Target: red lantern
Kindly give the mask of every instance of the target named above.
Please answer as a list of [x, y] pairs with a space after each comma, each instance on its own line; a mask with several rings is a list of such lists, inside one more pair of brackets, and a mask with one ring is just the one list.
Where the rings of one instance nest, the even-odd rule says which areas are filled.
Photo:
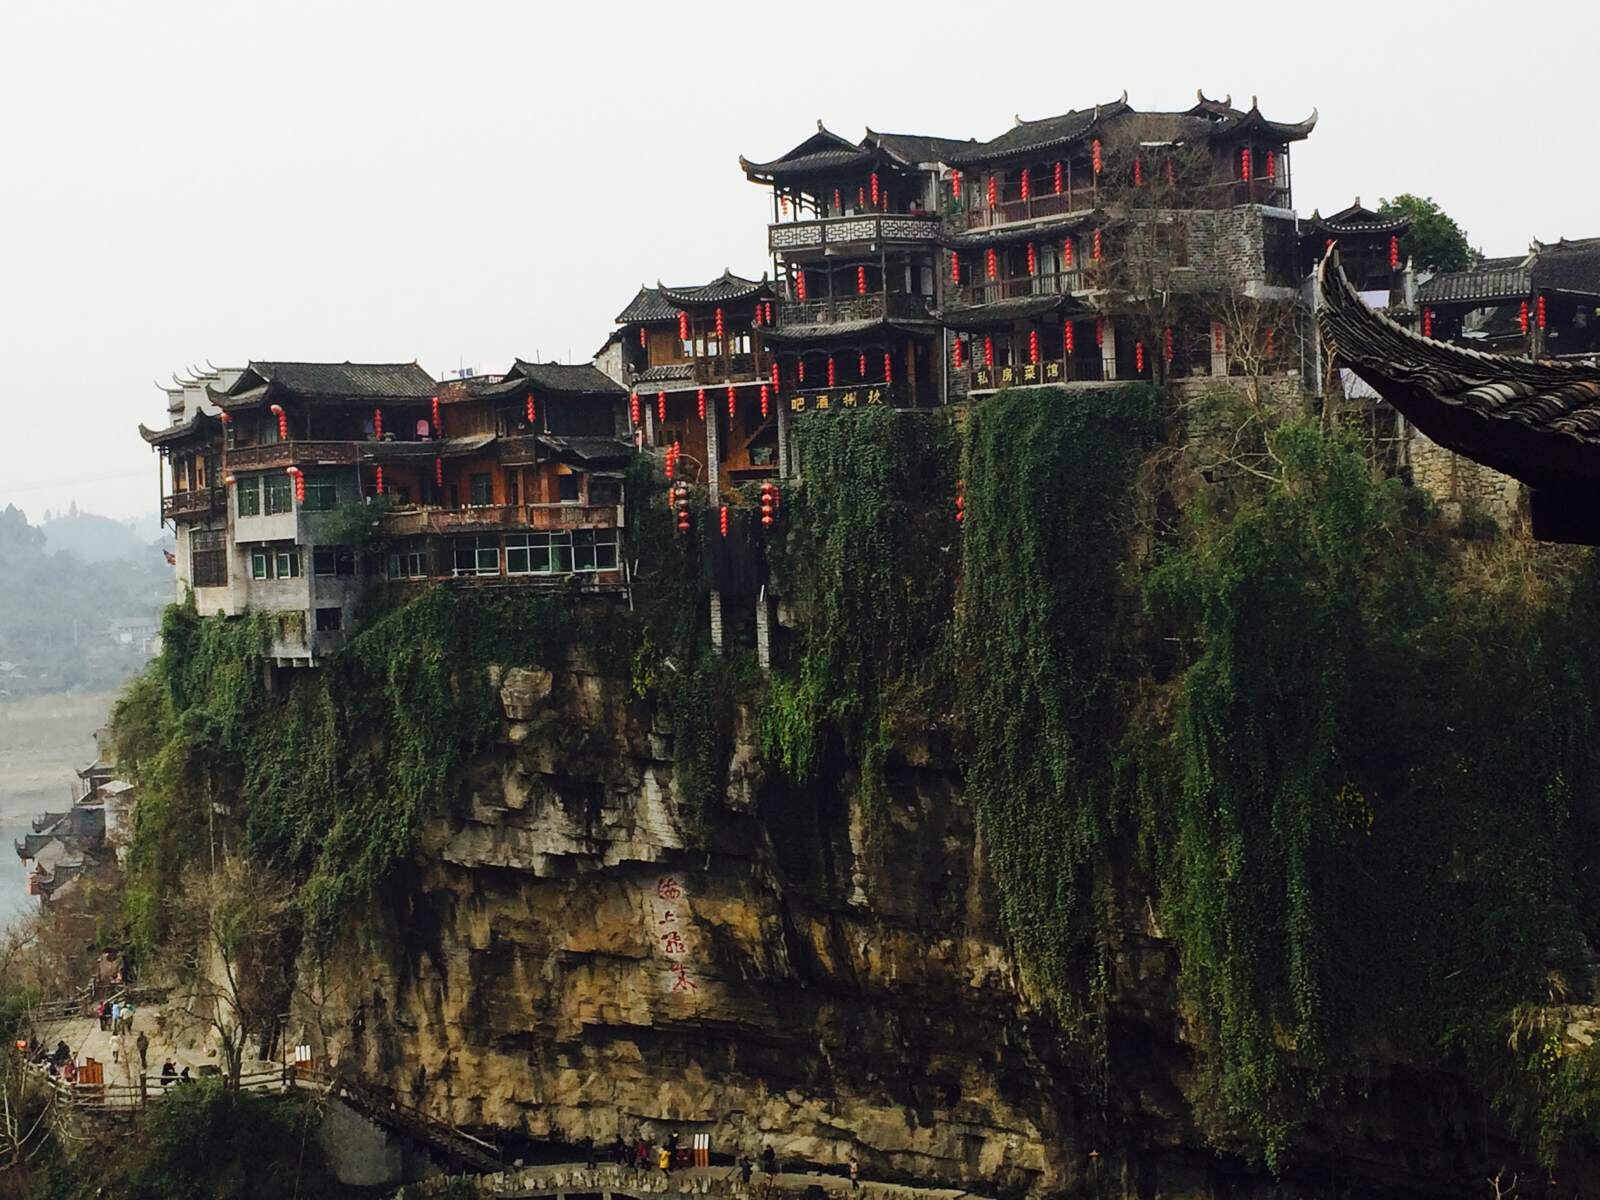
[[383, 467], [380, 465], [375, 467], [375, 489], [376, 495], [381, 496], [385, 494], [384, 474]]
[[892, 362], [892, 354], [886, 351], [883, 356], [884, 380], [885, 383], [892, 383], [893, 379]]
[[880, 200], [880, 182], [878, 172], [873, 172], [870, 176], [870, 191], [872, 206], [875, 208], [879, 206]]
[[231, 424], [232, 420], [232, 414], [226, 411], [219, 412], [219, 420], [224, 426]]
[[720, 340], [723, 338], [725, 330], [725, 322], [724, 311], [721, 307], [715, 308], [714, 319], [716, 336]]
[[697, 412], [698, 418], [703, 422], [706, 418], [706, 395], [704, 387], [697, 389]]
[[1142, 341], [1137, 341], [1135, 347], [1135, 374], [1144, 372], [1145, 366], [1145, 353], [1144, 346]]
[[439, 397], [436, 395], [431, 398], [431, 413], [432, 429], [435, 436], [442, 436], [442, 426], [440, 414], [440, 404]]
[[687, 342], [690, 338], [690, 317], [686, 310], [680, 310], [678, 317], [679, 340]]
[[1240, 179], [1247, 182], [1252, 179], [1252, 153], [1249, 146], [1241, 149], [1240, 168], [1241, 172]]
[[443, 472], [442, 457], [436, 456], [435, 463], [435, 478], [436, 486], [441, 489], [443, 488]]
[[832, 210], [835, 215], [842, 213], [842, 199], [840, 189], [836, 188], [833, 191], [833, 203]]
[[774, 323], [774, 313], [772, 301], [764, 301], [763, 306], [765, 310], [765, 324], [769, 327]]
[[1536, 299], [1536, 315], [1537, 329], [1544, 330], [1547, 324], [1546, 313], [1546, 298], [1541, 294]]
[[1039, 360], [1039, 338], [1037, 330], [1030, 330], [1029, 335], [1029, 361], [1036, 364]]
[[305, 484], [303, 471], [297, 467], [288, 467], [285, 472], [293, 479], [295, 497], [297, 504], [303, 504], [305, 500]]
[[775, 486], [770, 483], [762, 483], [760, 490], [760, 515], [761, 524], [765, 527], [770, 527], [774, 521], [775, 504], [773, 497]]
[[1073, 323], [1069, 320], [1064, 323], [1063, 335], [1064, 351], [1067, 356], [1071, 356], [1074, 352], [1075, 347], [1074, 345], [1075, 339]]
[[805, 364], [803, 356], [797, 359], [797, 381], [803, 383], [805, 379]]
[[994, 364], [994, 344], [992, 335], [985, 335], [984, 342], [984, 349], [985, 367], [992, 368]]
[[527, 398], [525, 408], [527, 422], [531, 426], [536, 423], [536, 404], [535, 397], [530, 393]]
[[789, 213], [789, 201], [787, 195], [780, 195], [780, 209], [783, 216], [787, 217]]
[[964, 481], [957, 480], [954, 502], [955, 512], [955, 519], [958, 524], [964, 522]]
[[1069, 237], [1063, 242], [1063, 262], [1065, 266], [1070, 269], [1074, 266], [1074, 241]]
[[636, 392], [630, 396], [630, 411], [632, 423], [635, 427], [642, 425], [642, 416], [640, 400]]
[[962, 192], [963, 177], [960, 169], [953, 169], [950, 173], [950, 184], [953, 196], [959, 197]]
[[1265, 164], [1266, 172], [1266, 178], [1270, 181], [1274, 181], [1276, 177], [1276, 156], [1273, 150], [1267, 151]]
[[963, 344], [960, 338], [958, 337], [952, 341], [952, 361], [954, 368], [959, 369], [963, 368]]
[[1530, 315], [1528, 301], [1521, 301], [1519, 312], [1519, 327], [1521, 332], [1525, 334], [1529, 331]]
[[858, 296], [867, 294], [867, 274], [865, 265], [857, 266], [856, 279]]
[[665, 391], [658, 391], [656, 402], [658, 420], [663, 423], [666, 421], [667, 409], [667, 399]]
[[865, 210], [866, 206], [866, 197], [865, 186], [858, 187], [858, 210]]
[[988, 177], [986, 187], [986, 196], [988, 207], [992, 209], [997, 206], [998, 193], [997, 178], [992, 172]]
[[960, 282], [960, 259], [957, 251], [951, 251], [950, 258], [950, 265], [951, 283], [958, 286]]
[[1097, 138], [1092, 141], [1091, 150], [1092, 170], [1096, 176], [1102, 171], [1103, 163], [1103, 149], [1101, 141]]
[[664, 457], [664, 472], [666, 480], [670, 482], [674, 479], [676, 464], [676, 444], [667, 447], [666, 453]]
[[1392, 270], [1398, 269], [1401, 264], [1399, 242], [1397, 236], [1391, 236], [1389, 243], [1389, 265]]
[[647, 347], [647, 333], [645, 328], [642, 324], [638, 330], [638, 340], [640, 348], [643, 349]]
[[831, 388], [835, 386], [836, 380], [836, 365], [834, 356], [830, 354], [827, 359], [827, 385]]
[[1064, 175], [1063, 164], [1058, 161], [1054, 166], [1054, 192], [1059, 195], [1063, 192]]
[[286, 414], [281, 405], [273, 404], [269, 406], [269, 411], [276, 417], [279, 441], [288, 441], [288, 430]]
[[866, 355], [863, 351], [859, 356], [858, 367], [858, 377], [865, 380], [867, 369], [867, 359]]
[[795, 280], [796, 296], [798, 301], [804, 302], [807, 298], [805, 270], [801, 269], [796, 272]]
[[1037, 274], [1037, 252], [1035, 244], [1031, 242], [1027, 244], [1026, 252], [1027, 256], [1027, 269], [1030, 276]]
[[1216, 353], [1221, 354], [1225, 348], [1225, 338], [1224, 327], [1220, 322], [1213, 325], [1213, 348]]
[[775, 360], [771, 365], [771, 385], [774, 392], [779, 391], [781, 386], [781, 377], [779, 365]]
[[1025, 202], [1029, 201], [1031, 197], [1030, 172], [1028, 168], [1022, 168], [1020, 179], [1021, 191], [1021, 199]]
[[1097, 347], [1103, 347], [1104, 343], [1104, 317], [1097, 317], [1095, 324], [1095, 341]]
[[374, 408], [374, 438], [381, 441], [383, 438], [383, 420], [381, 407]]
[[736, 417], [736, 391], [733, 385], [727, 386], [727, 403], [728, 415], [730, 422]]
[[719, 523], [721, 536], [727, 537], [729, 533], [729, 509], [727, 505], [721, 505], [719, 515]]
[[1422, 320], [1423, 336], [1430, 338], [1433, 336], [1433, 313], [1431, 308], [1424, 307], [1422, 311]]
[[1133, 182], [1135, 187], [1143, 186], [1142, 158], [1136, 157], [1133, 164]]
[[1164, 329], [1163, 334], [1163, 357], [1165, 362], [1169, 364], [1173, 361], [1174, 353], [1174, 337], [1172, 328], [1169, 326]]
[[687, 484], [682, 481], [674, 485], [673, 493], [677, 518], [677, 528], [681, 535], [687, 533], [690, 527], [689, 502], [689, 489]]
[[985, 251], [986, 275], [989, 280], [995, 280], [997, 277], [997, 254], [995, 249], [990, 248]]
[[760, 388], [760, 411], [762, 419], [765, 420], [769, 417], [770, 395], [770, 390], [768, 385], [763, 383]]
[[1098, 228], [1093, 231], [1092, 248], [1092, 257], [1093, 261], [1098, 262], [1102, 261], [1103, 249], [1102, 231]]

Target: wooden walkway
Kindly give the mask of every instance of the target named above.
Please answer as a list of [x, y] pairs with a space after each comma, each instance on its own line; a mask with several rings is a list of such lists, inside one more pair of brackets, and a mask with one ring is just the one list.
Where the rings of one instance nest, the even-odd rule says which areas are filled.
[[438, 1195], [462, 1181], [478, 1196], [498, 1200], [543, 1200], [581, 1194], [597, 1194], [609, 1197], [714, 1197], [725, 1200], [819, 1200], [819, 1193], [828, 1200], [983, 1200], [974, 1193], [958, 1189], [928, 1188], [863, 1180], [855, 1191], [843, 1175], [812, 1172], [781, 1172], [770, 1177], [756, 1170], [747, 1186], [736, 1166], [675, 1169], [668, 1175], [655, 1168], [644, 1170], [604, 1163], [591, 1169], [582, 1163], [515, 1168], [487, 1174], [436, 1177], [400, 1190], [395, 1197]]

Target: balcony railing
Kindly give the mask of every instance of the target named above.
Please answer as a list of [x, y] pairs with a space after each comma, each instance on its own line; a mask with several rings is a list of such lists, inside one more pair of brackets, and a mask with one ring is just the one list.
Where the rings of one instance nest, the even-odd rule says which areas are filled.
[[914, 319], [929, 317], [928, 298], [909, 294], [880, 292], [863, 295], [849, 295], [797, 302], [785, 302], [780, 305], [780, 325], [784, 327], [819, 325], [840, 322], [880, 320], [889, 317]]
[[296, 465], [351, 465], [357, 462], [358, 448], [363, 444], [353, 441], [287, 441], [273, 444], [230, 449], [225, 452], [225, 465], [230, 469], [266, 469]]
[[981, 278], [963, 284], [947, 293], [946, 302], [951, 309], [992, 303], [996, 301], [1041, 296], [1068, 295], [1091, 288], [1090, 270], [1086, 268], [1076, 268], [1056, 273], [1003, 277], [992, 280]]
[[486, 505], [449, 509], [433, 507], [421, 507], [391, 510], [381, 519], [381, 531], [388, 536], [396, 537], [513, 530], [543, 530], [594, 527], [616, 527], [622, 524], [621, 505], [584, 505], [577, 502], [522, 505]]
[[773, 252], [824, 248], [861, 243], [931, 241], [939, 236], [940, 220], [936, 216], [900, 214], [862, 214], [769, 225], [769, 250]]
[[227, 501], [225, 487], [211, 487], [188, 490], [162, 497], [161, 514], [163, 519], [194, 519], [203, 518], [225, 510]]
[[1233, 186], [1233, 201], [1235, 205], [1258, 204], [1283, 208], [1291, 207], [1290, 192], [1287, 182], [1282, 179], [1272, 179], [1259, 178], [1248, 181], [1236, 181]]
[[693, 378], [696, 382], [704, 384], [723, 382], [741, 382], [755, 379], [760, 371], [755, 354], [734, 354], [726, 358], [720, 357], [696, 358], [693, 363]]
[[1018, 199], [1002, 200], [993, 208], [982, 202], [968, 209], [965, 215], [967, 228], [985, 228], [1093, 209], [1098, 202], [1098, 193], [1090, 188], [1075, 189], [1030, 196], [1027, 200]]

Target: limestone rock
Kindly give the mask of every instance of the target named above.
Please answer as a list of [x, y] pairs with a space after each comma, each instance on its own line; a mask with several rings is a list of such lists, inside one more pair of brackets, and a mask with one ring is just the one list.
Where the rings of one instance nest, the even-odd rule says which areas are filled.
[[551, 671], [541, 668], [514, 667], [505, 672], [500, 685], [500, 693], [506, 716], [510, 721], [518, 722], [531, 720], [537, 707], [552, 694], [554, 680]]

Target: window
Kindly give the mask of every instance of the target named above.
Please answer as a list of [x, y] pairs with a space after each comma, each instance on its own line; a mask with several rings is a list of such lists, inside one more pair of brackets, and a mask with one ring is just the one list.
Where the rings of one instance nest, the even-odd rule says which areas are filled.
[[613, 505], [620, 504], [622, 500], [622, 483], [620, 479], [611, 478], [591, 477], [589, 484], [589, 504], [594, 505]]
[[572, 559], [573, 569], [579, 572], [613, 570], [617, 568], [618, 556], [618, 535], [616, 529], [573, 530], [572, 536]]
[[293, 499], [292, 482], [287, 474], [269, 474], [261, 477], [265, 512], [270, 515], [284, 513], [293, 511]]
[[505, 477], [506, 501], [508, 505], [517, 505], [520, 501], [519, 475], [509, 472]]
[[316, 631], [321, 632], [330, 632], [339, 631], [342, 627], [342, 609], [338, 607], [322, 607], [315, 610]]
[[301, 561], [299, 547], [278, 550], [275, 555], [275, 572], [277, 579], [298, 578], [301, 574]]
[[197, 530], [190, 530], [190, 554], [191, 582], [194, 587], [226, 586], [228, 581], [226, 532], [222, 530]]
[[470, 504], [474, 506], [488, 506], [493, 504], [493, 483], [492, 476], [487, 473], [473, 473], [470, 478]]
[[256, 548], [251, 550], [251, 578], [257, 580], [263, 580], [270, 577], [271, 556], [265, 548]]
[[261, 511], [261, 480], [259, 476], [250, 476], [238, 479], [236, 485], [237, 507], [237, 516], [242, 517], [259, 515]]
[[261, 445], [272, 445], [280, 442], [278, 421], [276, 415], [269, 412], [260, 414], [257, 443]]
[[579, 499], [579, 479], [577, 473], [558, 475], [558, 498], [561, 503], [577, 503]]
[[457, 576], [490, 575], [499, 575], [499, 542], [497, 536], [488, 535], [476, 537], [462, 537], [454, 539], [454, 563], [453, 574]]
[[355, 573], [355, 556], [352, 548], [348, 546], [320, 546], [313, 549], [313, 575], [317, 577], [353, 577]]
[[389, 577], [398, 579], [426, 577], [428, 573], [425, 544], [420, 541], [403, 542], [397, 549], [388, 552], [387, 573]]
[[303, 511], [312, 512], [324, 512], [333, 510], [337, 505], [337, 487], [333, 477], [325, 474], [316, 474], [305, 477], [305, 497], [301, 506]]

